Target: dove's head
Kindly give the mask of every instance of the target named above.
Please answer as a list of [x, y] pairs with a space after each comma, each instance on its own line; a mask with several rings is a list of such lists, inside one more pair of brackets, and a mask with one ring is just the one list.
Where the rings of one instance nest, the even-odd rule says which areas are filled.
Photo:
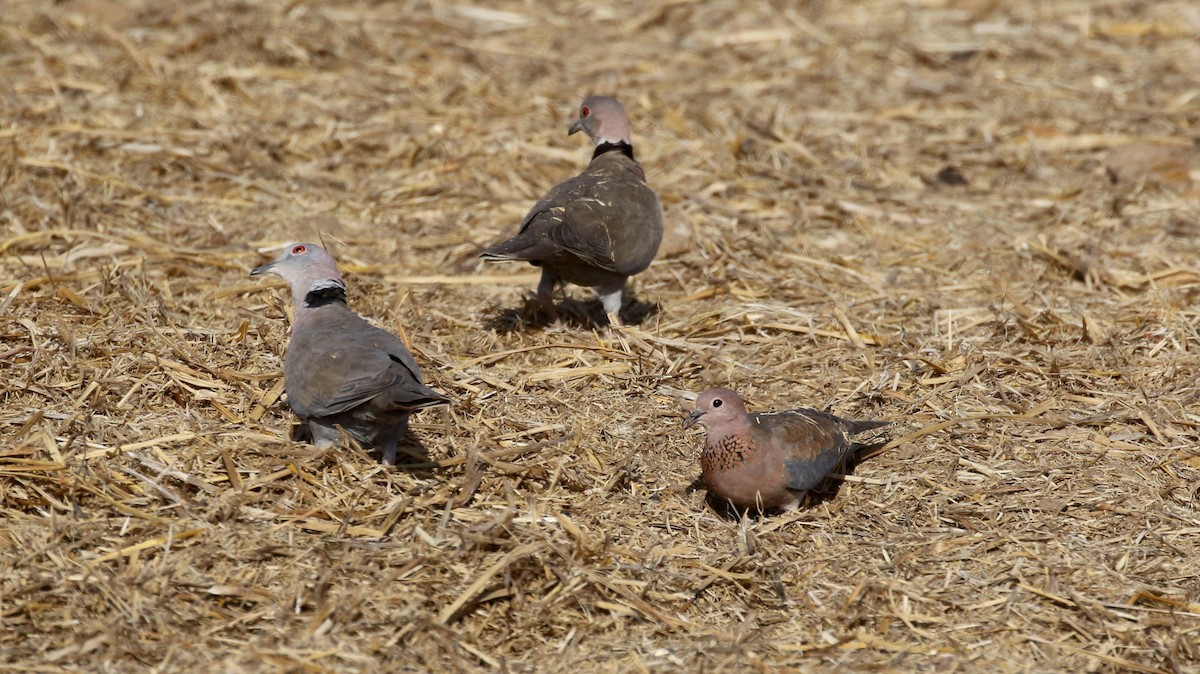
[[608, 96], [588, 96], [580, 106], [578, 119], [569, 127], [569, 135], [584, 130], [596, 146], [606, 143], [617, 144], [631, 144], [631, 135], [629, 122], [625, 110], [615, 98]]
[[697, 399], [696, 408], [684, 421], [684, 428], [690, 427], [699, 421], [711, 430], [714, 426], [735, 422], [745, 417], [746, 411], [744, 402], [736, 392], [726, 388], [714, 388], [701, 393]]
[[298, 307], [305, 306], [316, 307], [319, 300], [338, 299], [344, 303], [345, 299], [345, 284], [331, 255], [319, 245], [305, 242], [289, 244], [275, 260], [251, 270], [251, 275], [274, 273], [283, 278], [291, 287], [292, 293]]

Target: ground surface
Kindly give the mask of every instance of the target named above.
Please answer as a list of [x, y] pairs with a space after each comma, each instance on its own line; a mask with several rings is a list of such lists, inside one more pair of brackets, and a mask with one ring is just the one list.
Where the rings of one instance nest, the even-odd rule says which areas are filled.
[[[0, 35], [0, 669], [39, 671], [801, 671], [1182, 672], [1200, 669], [1199, 205], [1188, 149], [1200, 130], [1200, 15], [1193, 2], [875, 1], [786, 2], [177, 3], [6, 2]], [[343, 263], [354, 308], [408, 337], [432, 384], [456, 402], [415, 418], [428, 461], [389, 471], [355, 449], [324, 451], [288, 440], [292, 418], [279, 394], [290, 303], [277, 284], [247, 276], [280, 242], [321, 237]], [[537, 196], [584, 165], [589, 150], [564, 132], [584, 94], [617, 92], [633, 117], [635, 143], [673, 229], [660, 260], [635, 280], [634, 328], [617, 339], [586, 324], [598, 308], [587, 291], [570, 287], [567, 326], [538, 324], [531, 267], [477, 264], [477, 251], [511, 232]], [[859, 464], [833, 495], [801, 511], [739, 521], [706, 503], [696, 460], [704, 432], [680, 429], [688, 392], [731, 384], [758, 410], [804, 405], [895, 422], [888, 450]]]

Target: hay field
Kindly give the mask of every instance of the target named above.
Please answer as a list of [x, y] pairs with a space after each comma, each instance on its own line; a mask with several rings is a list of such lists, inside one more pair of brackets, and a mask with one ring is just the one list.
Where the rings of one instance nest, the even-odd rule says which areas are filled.
[[[924, 0], [531, 2], [155, 2], [11, 0], [0, 25], [0, 671], [429, 672], [696, 672], [787, 671], [1194, 672], [1200, 670], [1200, 194], [1191, 143], [1200, 133], [1200, 14], [1193, 2]], [[429, 382], [455, 403], [414, 417], [425, 455], [394, 471], [354, 448], [324, 451], [289, 440], [293, 417], [280, 397], [290, 301], [278, 283], [247, 277], [283, 241], [321, 237], [343, 264], [352, 307], [408, 338]], [[584, 94], [616, 93], [630, 110], [636, 147], [672, 229], [658, 262], [634, 280], [633, 328], [615, 336], [588, 323], [600, 309], [588, 290], [570, 288], [566, 325], [543, 326], [530, 299], [537, 274], [527, 265], [480, 266], [477, 251], [511, 233], [537, 196], [584, 165], [590, 150], [565, 131]], [[894, 422], [888, 445], [805, 510], [740, 520], [707, 501], [696, 463], [704, 432], [680, 429], [691, 393], [722, 383], [739, 389], [755, 410], [805, 405]]]

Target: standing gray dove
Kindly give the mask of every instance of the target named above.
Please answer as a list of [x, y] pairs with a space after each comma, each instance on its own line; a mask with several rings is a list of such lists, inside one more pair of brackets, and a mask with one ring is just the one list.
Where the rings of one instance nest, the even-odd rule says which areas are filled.
[[284, 371], [284, 384], [290, 406], [307, 427], [317, 447], [330, 447], [340, 439], [339, 426], [363, 446], [380, 449], [385, 465], [395, 465], [398, 442], [407, 431], [409, 415], [420, 408], [449, 403], [447, 398], [424, 385], [415, 359], [398, 337], [373, 325], [347, 307], [346, 286], [330, 253], [313, 243], [293, 243], [274, 261], [251, 270], [251, 276], [274, 272], [290, 284], [295, 308]]
[[555, 287], [564, 281], [596, 290], [611, 325], [618, 325], [622, 296], [627, 278], [646, 269], [655, 257], [663, 234], [662, 210], [656, 194], [646, 183], [643, 167], [635, 160], [627, 114], [615, 97], [589, 95], [579, 108], [579, 118], [569, 127], [569, 135], [584, 130], [595, 144], [589, 166], [580, 174], [556, 185], [526, 215], [516, 236], [483, 251], [479, 257], [489, 261], [523, 260], [543, 269], [536, 293], [552, 323], [558, 320], [552, 297]]
[[794, 506], [806, 491], [816, 486], [861, 446], [851, 441], [852, 436], [891, 423], [884, 421], [850, 420], [812, 409], [803, 408], [785, 411], [748, 414], [744, 402], [736, 392], [726, 388], [713, 388], [698, 396], [696, 408], [684, 421], [685, 429], [700, 421], [707, 427], [707, 441], [700, 458], [703, 476], [711, 491], [719, 498], [730, 502], [736, 507], [762, 510]]

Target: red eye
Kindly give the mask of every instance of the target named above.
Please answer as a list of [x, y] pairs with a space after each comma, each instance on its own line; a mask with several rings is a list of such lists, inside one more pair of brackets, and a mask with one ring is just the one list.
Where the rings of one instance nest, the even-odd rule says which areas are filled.
[[583, 106], [580, 111], [581, 118], [585, 118], [590, 116], [591, 111], [587, 106]]
[[306, 251], [306, 246], [302, 245], [295, 245], [291, 251], [292, 254], [297, 255], [304, 254]]

